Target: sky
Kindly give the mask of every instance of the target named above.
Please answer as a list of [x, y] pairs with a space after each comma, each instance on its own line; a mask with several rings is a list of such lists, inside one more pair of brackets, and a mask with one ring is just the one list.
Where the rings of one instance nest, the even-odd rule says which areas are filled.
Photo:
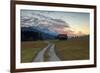
[[90, 14], [89, 13], [75, 12], [71, 12], [57, 11], [44, 11], [34, 10], [30, 10], [34, 13], [41, 14], [42, 15], [53, 18], [54, 19], [60, 19], [66, 22], [70, 27], [71, 28], [65, 27], [63, 29], [61, 28], [62, 29], [57, 29], [58, 32], [62, 32], [60, 31], [71, 34], [84, 35], [82, 34], [88, 35], [89, 33], [90, 28], [89, 30], [90, 21], [89, 23], [90, 18]]

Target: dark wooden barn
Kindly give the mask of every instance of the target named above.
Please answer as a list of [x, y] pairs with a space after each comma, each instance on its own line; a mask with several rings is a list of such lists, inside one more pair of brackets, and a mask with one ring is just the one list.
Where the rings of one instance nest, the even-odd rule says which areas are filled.
[[67, 40], [68, 38], [67, 34], [59, 34], [57, 38], [60, 40]]

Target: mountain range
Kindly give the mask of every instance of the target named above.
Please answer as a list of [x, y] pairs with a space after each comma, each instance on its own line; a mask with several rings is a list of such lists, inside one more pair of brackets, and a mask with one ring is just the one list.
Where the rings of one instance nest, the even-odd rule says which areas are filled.
[[21, 14], [21, 31], [23, 32], [27, 31], [36, 32], [43, 33], [41, 34], [42, 38], [47, 39], [55, 39], [53, 38], [57, 37], [57, 35], [61, 34], [55, 30], [55, 29], [63, 27], [69, 27], [67, 23], [64, 21], [60, 19], [54, 19], [50, 17], [48, 17], [44, 15], [35, 13], [25, 12]]

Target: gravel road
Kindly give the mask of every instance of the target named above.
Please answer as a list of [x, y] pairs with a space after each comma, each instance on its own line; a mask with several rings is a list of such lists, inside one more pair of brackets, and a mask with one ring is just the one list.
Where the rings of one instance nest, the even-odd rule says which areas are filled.
[[48, 57], [48, 61], [60, 61], [59, 57], [56, 55], [55, 50], [55, 45], [50, 43], [48, 43], [47, 47], [46, 47], [42, 50], [36, 55], [35, 59], [33, 59], [33, 62], [44, 62], [44, 55], [47, 49], [48, 51], [47, 50]]

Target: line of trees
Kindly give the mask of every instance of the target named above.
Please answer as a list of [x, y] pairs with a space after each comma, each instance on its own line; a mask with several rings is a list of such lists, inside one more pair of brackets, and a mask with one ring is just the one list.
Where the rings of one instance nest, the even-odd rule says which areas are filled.
[[22, 31], [21, 29], [21, 41], [31, 41], [42, 40], [46, 40], [50, 39], [48, 40], [56, 39], [63, 40], [67, 40], [68, 38], [67, 34], [59, 34], [55, 37], [56, 36], [46, 35], [48, 34], [43, 35], [43, 33], [34, 31]]

